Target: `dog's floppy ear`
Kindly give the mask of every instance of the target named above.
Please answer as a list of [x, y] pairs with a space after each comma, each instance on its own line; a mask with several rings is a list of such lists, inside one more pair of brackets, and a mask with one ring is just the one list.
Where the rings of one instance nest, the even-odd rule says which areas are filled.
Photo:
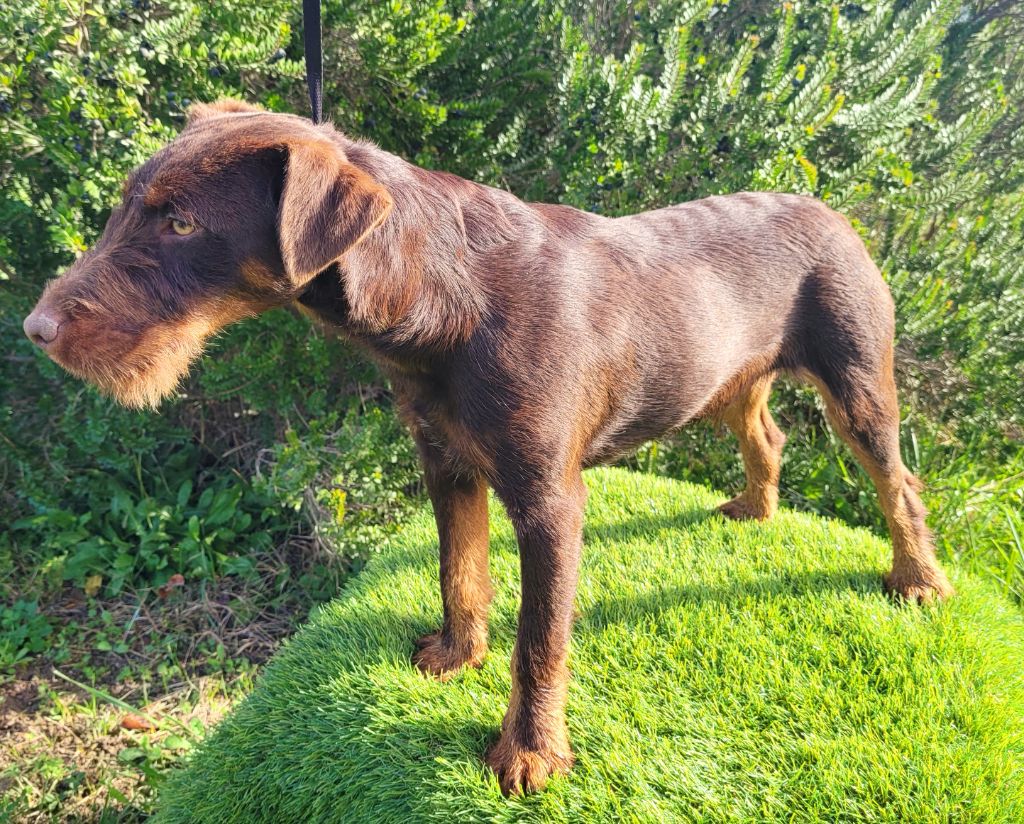
[[336, 147], [326, 140], [298, 141], [288, 146], [284, 182], [278, 209], [278, 230], [280, 249], [286, 273], [296, 286], [302, 286], [336, 260], [385, 220], [392, 206], [392, 199], [386, 190], [368, 174], [347, 161]]

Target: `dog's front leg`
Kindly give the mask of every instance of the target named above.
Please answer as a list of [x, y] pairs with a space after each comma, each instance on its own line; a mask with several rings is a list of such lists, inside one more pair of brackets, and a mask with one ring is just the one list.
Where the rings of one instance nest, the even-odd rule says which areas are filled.
[[488, 517], [487, 484], [479, 475], [455, 473], [445, 462], [443, 453], [437, 447], [421, 441], [419, 445], [425, 468], [425, 477], [437, 524], [440, 550], [440, 572], [443, 613], [443, 629], [418, 639], [413, 661], [424, 672], [446, 679], [464, 665], [479, 666], [487, 652], [487, 620], [492, 591], [488, 573]]
[[575, 760], [568, 739], [565, 712], [568, 679], [567, 658], [582, 540], [583, 507], [587, 492], [577, 471], [569, 482], [524, 494], [520, 489], [505, 499], [518, 537], [521, 568], [521, 602], [517, 639], [512, 658], [512, 690], [499, 741], [488, 752], [486, 762], [497, 773], [503, 793], [539, 791], [551, 773], [567, 773]]

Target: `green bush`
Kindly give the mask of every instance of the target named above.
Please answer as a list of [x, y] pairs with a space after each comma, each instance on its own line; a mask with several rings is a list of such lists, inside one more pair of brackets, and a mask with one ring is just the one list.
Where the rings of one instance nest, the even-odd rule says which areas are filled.
[[53, 630], [52, 624], [46, 616], [39, 613], [38, 604], [34, 601], [19, 599], [11, 605], [0, 608], [0, 675], [29, 655], [42, 652], [46, 647], [46, 640]]
[[[280, 311], [230, 330], [215, 346], [229, 359], [208, 358], [206, 367], [160, 415], [124, 411], [62, 373], [28, 345], [18, 327], [48, 276], [96, 239], [127, 172], [175, 134], [190, 103], [226, 95], [254, 97], [274, 109], [302, 106], [301, 65], [287, 55], [297, 53], [296, 4], [136, 2], [88, 2], [79, 7], [43, 2], [4, 6], [0, 13], [0, 227], [1, 337], [14, 355], [0, 363], [0, 433], [8, 449], [2, 460], [2, 514], [10, 527], [0, 537], [0, 558], [11, 560], [0, 576], [0, 587], [17, 592], [19, 575], [42, 569], [44, 582], [83, 582], [101, 575], [108, 595], [127, 587], [159, 586], [175, 573], [192, 579], [251, 570], [250, 556], [303, 531], [322, 532], [318, 509], [290, 505], [295, 497], [319, 501], [330, 493], [347, 495], [350, 514], [334, 554], [363, 556], [400, 521], [403, 497], [415, 488], [410, 479], [411, 447], [391, 417], [380, 419], [388, 400], [375, 373], [338, 344], [311, 332], [307, 323]], [[365, 60], [411, 74], [433, 54], [434, 30], [414, 23], [425, 4], [406, 9], [407, 25], [422, 32], [418, 45], [396, 36], [370, 41]], [[289, 474], [296, 459], [287, 443], [334, 443], [320, 452], [317, 477]], [[270, 456], [283, 462], [265, 477], [253, 469]], [[435, 7], [437, 33], [458, 26]], [[343, 411], [354, 405], [369, 415], [364, 426]], [[310, 492], [305, 484], [322, 480], [325, 488]], [[368, 391], [362, 400], [352, 390], [352, 383]]]
[[266, 86], [275, 79], [302, 74], [298, 64], [290, 60], [272, 61], [275, 50], [289, 42], [291, 30], [286, 17], [291, 3], [247, 4], [239, 1], [204, 5], [180, 0], [99, 2], [72, 3], [32, 2], [5, 4], [2, 13], [0, 88], [0, 164], [4, 179], [4, 196], [0, 201], [0, 220], [5, 230], [0, 250], [15, 273], [25, 273], [36, 283], [70, 253], [84, 250], [93, 241], [127, 173], [174, 135], [190, 102], [226, 94], [240, 95]]
[[[852, 218], [890, 283], [897, 305], [899, 379], [907, 412], [904, 424], [906, 462], [937, 489], [930, 501], [946, 554], [994, 559], [1009, 590], [1024, 594], [1024, 553], [1020, 545], [1022, 489], [1020, 447], [1024, 424], [1019, 397], [1024, 348], [1024, 157], [1020, 152], [1024, 62], [1020, 51], [1004, 47], [1021, 34], [1019, 21], [952, 0], [850, 4], [736, 2], [723, 4], [698, 0], [638, 7], [578, 5], [562, 29], [563, 70], [553, 90], [549, 129], [504, 138], [511, 184], [538, 198], [552, 198], [611, 215], [712, 194], [755, 188], [815, 194]], [[784, 498], [799, 507], [835, 514], [853, 523], [883, 526], [872, 489], [826, 426], [814, 393], [786, 386], [776, 394], [776, 413], [792, 436], [784, 460]], [[632, 462], [714, 484], [743, 482], [733, 446], [708, 427], [697, 427]], [[971, 478], [973, 507], [962, 508], [963, 475], [950, 484], [953, 466]]]
[[302, 512], [316, 539], [329, 549], [361, 561], [380, 550], [402, 521], [410, 493], [419, 489], [413, 444], [394, 417], [377, 407], [352, 409], [342, 420], [333, 412], [311, 423], [301, 437], [290, 428], [270, 454], [270, 472], [257, 476], [256, 487], [274, 507], [283, 506]]
[[[781, 189], [816, 194], [851, 216], [886, 273], [898, 303], [900, 381], [906, 405], [907, 463], [937, 488], [930, 500], [945, 552], [991, 569], [1012, 591], [1023, 592], [1020, 369], [1024, 356], [1024, 159], [1020, 23], [997, 4], [951, 0], [873, 0], [857, 3], [678, 0], [663, 3], [447, 2], [324, 3], [327, 113], [339, 126], [427, 166], [448, 169], [536, 199], [557, 200], [612, 215], [742, 188]], [[96, 238], [128, 169], [174, 135], [190, 102], [233, 94], [279, 110], [306, 112], [297, 3], [92, 0], [72, 5], [37, 0], [0, 7], [0, 337], [9, 356], [0, 361], [0, 516], [15, 527], [0, 534], [0, 587], [13, 593], [22, 573], [42, 566], [49, 580], [103, 575], [108, 590], [157, 584], [175, 572], [201, 577], [246, 569], [239, 557], [300, 532], [362, 558], [399, 524], [415, 478], [410, 444], [391, 416], [390, 400], [379, 376], [349, 350], [283, 311], [229, 329], [176, 399], [157, 414], [123, 412], [66, 376], [22, 338], [19, 322], [46, 279]], [[877, 527], [882, 523], [869, 486], [827, 429], [812, 393], [787, 387], [778, 393], [777, 415], [794, 436], [787, 445], [784, 495], [790, 503]], [[731, 445], [703, 426], [642, 452], [638, 465], [734, 487], [742, 476]]]

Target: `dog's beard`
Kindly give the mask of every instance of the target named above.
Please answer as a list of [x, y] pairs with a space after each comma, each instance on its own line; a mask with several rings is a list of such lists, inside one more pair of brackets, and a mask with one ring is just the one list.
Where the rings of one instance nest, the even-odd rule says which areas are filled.
[[169, 337], [154, 348], [147, 347], [144, 354], [133, 360], [132, 367], [110, 386], [108, 391], [117, 401], [129, 407], [156, 409], [163, 399], [173, 394], [187, 374], [192, 363], [203, 354], [206, 336], [185, 335], [178, 337]]
[[[105, 394], [127, 407], [156, 409], [163, 399], [173, 394], [189, 370], [192, 363], [202, 355], [206, 341], [212, 332], [207, 321], [193, 320], [166, 326], [153, 327], [135, 335], [109, 332], [107, 345], [98, 344], [106, 351], [98, 357], [96, 342], [89, 341], [89, 358], [79, 359], [70, 352], [64, 355], [54, 354], [54, 359], [72, 374], [95, 385]], [[96, 335], [104, 334], [102, 330], [97, 330]]]

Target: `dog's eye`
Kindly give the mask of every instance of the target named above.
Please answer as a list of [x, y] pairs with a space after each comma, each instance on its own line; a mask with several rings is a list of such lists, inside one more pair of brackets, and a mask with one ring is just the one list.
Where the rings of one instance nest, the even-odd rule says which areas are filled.
[[171, 218], [170, 224], [174, 233], [180, 236], [186, 236], [192, 234], [196, 229], [195, 225], [192, 224], [178, 218]]

